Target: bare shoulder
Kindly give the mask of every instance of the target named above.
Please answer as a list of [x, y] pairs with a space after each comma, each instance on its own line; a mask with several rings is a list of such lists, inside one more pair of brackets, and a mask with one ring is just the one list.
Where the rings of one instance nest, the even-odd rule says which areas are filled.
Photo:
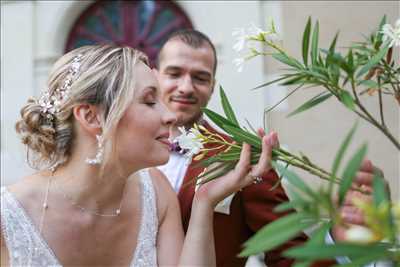
[[176, 196], [176, 195], [166, 176], [158, 169], [156, 168], [152, 168], [150, 169], [149, 170], [150, 176], [151, 176], [154, 183], [154, 185], [157, 191], [161, 191], [163, 195], [164, 194], [168, 196], [168, 195], [172, 195]]
[[23, 177], [17, 182], [11, 185], [7, 186], [7, 191], [11, 193], [26, 210], [30, 210], [35, 209], [39, 206], [43, 195], [46, 189], [46, 185], [49, 178], [48, 176], [44, 174], [39, 172], [34, 174]]
[[149, 172], [153, 182], [156, 193], [159, 217], [161, 220], [165, 217], [166, 213], [169, 208], [174, 208], [179, 207], [178, 199], [176, 194], [165, 175], [161, 171], [156, 168], [150, 168]]

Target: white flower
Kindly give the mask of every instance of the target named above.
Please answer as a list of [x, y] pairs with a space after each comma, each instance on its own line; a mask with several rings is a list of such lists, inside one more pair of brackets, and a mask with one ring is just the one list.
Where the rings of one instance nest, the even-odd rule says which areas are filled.
[[248, 27], [247, 32], [248, 32], [248, 36], [255, 37], [259, 35], [259, 34], [263, 34], [264, 32], [261, 28], [257, 27], [253, 22], [250, 25], [250, 27]]
[[189, 132], [188, 133], [184, 127], [178, 127], [178, 128], [181, 133], [181, 135], [175, 138], [173, 142], [178, 142], [179, 146], [183, 149], [186, 149], [190, 151], [186, 154], [188, 157], [192, 157], [194, 155], [198, 154], [203, 147], [200, 136], [201, 136], [200, 132], [196, 129], [193, 128], [189, 130]]
[[243, 58], [237, 58], [233, 60], [233, 63], [236, 65], [237, 69], [238, 72], [242, 72], [243, 70], [243, 65], [245, 61], [245, 59]]
[[232, 48], [237, 52], [239, 52], [243, 50], [247, 41], [248, 37], [248, 36], [246, 33], [244, 28], [237, 28], [232, 32], [232, 36], [236, 37], [236, 42], [233, 46]]
[[280, 35], [276, 33], [269, 33], [265, 35], [265, 39], [273, 43], [283, 42], [282, 41], [282, 39]]
[[391, 24], [387, 24], [383, 25], [381, 33], [383, 33], [383, 42], [390, 42], [389, 45], [389, 47], [396, 46], [400, 46], [400, 19], [398, 19], [395, 24], [395, 25], [394, 29]]
[[346, 231], [345, 236], [346, 241], [365, 244], [368, 243], [375, 241], [374, 235], [372, 231], [368, 228], [363, 226], [357, 225], [353, 225]]

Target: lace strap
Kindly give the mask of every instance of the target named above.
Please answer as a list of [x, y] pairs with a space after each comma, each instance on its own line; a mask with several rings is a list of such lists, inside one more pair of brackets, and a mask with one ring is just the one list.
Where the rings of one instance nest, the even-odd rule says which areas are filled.
[[140, 180], [142, 189], [141, 192], [141, 201], [142, 213], [139, 233], [137, 245], [137, 248], [135, 252], [134, 260], [131, 266], [157, 266], [156, 246], [156, 242], [158, 227], [158, 222], [155, 191], [153, 185], [152, 180], [149, 174], [147, 169], [140, 172]]
[[1, 230], [9, 253], [11, 266], [29, 266], [33, 265], [42, 266], [59, 266], [55, 256], [44, 241], [40, 236], [32, 222], [20, 204], [5, 187], [1, 187]]

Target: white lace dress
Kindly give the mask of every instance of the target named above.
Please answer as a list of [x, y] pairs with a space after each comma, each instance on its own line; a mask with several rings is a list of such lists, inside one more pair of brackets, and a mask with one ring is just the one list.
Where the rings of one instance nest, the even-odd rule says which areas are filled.
[[[9, 254], [11, 266], [62, 266], [59, 262], [56, 256], [44, 239], [39, 233], [38, 229], [34, 224], [18, 201], [15, 198], [5, 187], [1, 187], [1, 229]], [[152, 182], [147, 170], [141, 172], [140, 178], [141, 182], [142, 210], [141, 220], [136, 250], [133, 253], [132, 261], [130, 265], [135, 267], [146, 266], [152, 267], [157, 266], [156, 241], [158, 227], [158, 223], [155, 194]]]

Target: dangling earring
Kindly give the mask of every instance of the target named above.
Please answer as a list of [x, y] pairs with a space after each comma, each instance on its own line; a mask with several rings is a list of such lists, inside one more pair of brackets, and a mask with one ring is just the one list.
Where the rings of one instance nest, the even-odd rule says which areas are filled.
[[91, 159], [92, 158], [86, 158], [85, 162], [88, 164], [92, 165], [96, 165], [101, 164], [101, 163], [103, 159], [103, 152], [104, 152], [102, 136], [100, 135], [96, 135], [98, 147], [97, 150], [96, 157]]

